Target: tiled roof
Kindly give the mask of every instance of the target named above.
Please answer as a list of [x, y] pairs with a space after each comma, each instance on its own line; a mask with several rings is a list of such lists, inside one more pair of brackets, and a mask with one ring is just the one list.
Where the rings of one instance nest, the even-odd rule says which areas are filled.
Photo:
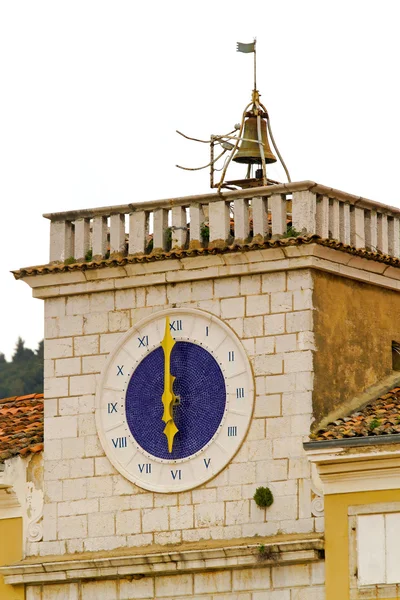
[[43, 410], [43, 394], [32, 394], [30, 395], [0, 399], [0, 462], [17, 455], [23, 456], [29, 453], [35, 453], [43, 450], [43, 423], [44, 419]]
[[16, 280], [27, 276], [66, 272], [91, 270], [100, 268], [124, 266], [128, 264], [153, 262], [154, 261], [194, 256], [235, 252], [292, 246], [297, 246], [314, 243], [356, 256], [362, 257], [366, 259], [396, 267], [400, 267], [400, 259], [389, 255], [356, 248], [331, 239], [324, 239], [317, 235], [293, 237], [259, 242], [253, 242], [246, 244], [235, 244], [222, 248], [207, 248], [183, 249], [121, 257], [115, 257], [87, 262], [80, 262], [69, 264], [52, 264], [22, 268], [12, 272]]
[[397, 387], [369, 403], [360, 410], [353, 412], [349, 416], [338, 419], [323, 429], [311, 435], [312, 441], [325, 441], [329, 440], [362, 437], [379, 436], [391, 434], [400, 434], [400, 387]]

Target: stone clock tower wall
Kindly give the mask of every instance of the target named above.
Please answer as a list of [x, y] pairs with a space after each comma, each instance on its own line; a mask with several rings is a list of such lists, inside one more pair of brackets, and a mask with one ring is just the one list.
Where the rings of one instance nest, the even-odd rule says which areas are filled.
[[[32, 287], [34, 297], [45, 300], [45, 391], [44, 508], [36, 542], [27, 543], [26, 561], [2, 569], [6, 585], [25, 585], [26, 600], [131, 600], [135, 598], [209, 600], [323, 600], [325, 596], [324, 571], [324, 507], [321, 482], [303, 450], [311, 431], [358, 408], [372, 391], [375, 397], [399, 383], [393, 354], [400, 343], [398, 326], [392, 316], [398, 309], [400, 238], [400, 210], [307, 181], [205, 195], [46, 215], [51, 219], [50, 265], [30, 267], [14, 273]], [[230, 341], [236, 332], [235, 357], [240, 356], [244, 370], [236, 373], [240, 360], [235, 361], [232, 378], [246, 373], [248, 388], [238, 386], [232, 396], [250, 402], [245, 393], [251, 389], [246, 353], [254, 376], [255, 402], [248, 432], [233, 459], [240, 437], [231, 446], [231, 455], [220, 463], [227, 465], [212, 479], [181, 493], [171, 492], [171, 480], [159, 487], [169, 493], [153, 493], [127, 480], [113, 465], [132, 476], [107, 448], [107, 457], [100, 442], [95, 415], [96, 388], [107, 415], [108, 397], [105, 391], [124, 393], [120, 403], [123, 410], [129, 393], [115, 386], [111, 378], [101, 385], [101, 372], [109, 374], [110, 355], [130, 350], [123, 334], [160, 311], [177, 309], [193, 316], [194, 330], [202, 319], [194, 309], [213, 316]], [[253, 498], [257, 486], [271, 489], [274, 500], [269, 508], [259, 508]], [[168, 324], [155, 318], [150, 326], [167, 339]], [[248, 419], [249, 414], [230, 403], [229, 418]], [[220, 363], [222, 372], [233, 353], [225, 347]], [[163, 345], [164, 391], [168, 386], [166, 350]], [[223, 409], [232, 395], [228, 383], [222, 390]], [[100, 434], [103, 440], [111, 427], [101, 421]], [[213, 387], [213, 377], [201, 385]], [[192, 469], [195, 454], [186, 462]], [[215, 435], [212, 448], [222, 439]], [[136, 366], [128, 386], [139, 371]], [[148, 225], [154, 227], [150, 240]]]
[[[192, 281], [135, 287], [135, 276], [109, 279], [110, 269], [100, 270], [101, 280], [95, 282], [95, 287], [122, 286], [118, 289], [50, 298], [45, 301], [46, 356], [45, 379], [46, 414], [45, 427], [45, 487], [47, 500], [45, 512], [44, 542], [30, 549], [31, 553], [51, 553], [102, 550], [133, 545], [164, 544], [212, 539], [225, 539], [281, 533], [304, 533], [322, 529], [321, 519], [312, 516], [309, 465], [302, 451], [303, 438], [308, 435], [311, 421], [312, 368], [312, 278], [309, 270], [283, 271], [219, 278], [211, 277], [219, 267], [231, 268], [220, 255], [186, 262], [189, 267], [197, 267], [201, 278], [197, 280], [195, 268]], [[94, 412], [96, 381], [107, 357], [120, 335], [145, 316], [167, 307], [196, 307], [220, 317], [237, 333], [250, 357], [254, 372], [256, 392], [255, 411], [247, 437], [235, 458], [218, 476], [199, 488], [179, 494], [157, 494], [142, 490], [119, 475], [105, 457], [97, 435]], [[268, 510], [258, 508], [252, 499], [257, 485], [269, 485], [276, 501]], [[161, 266], [170, 268], [178, 264], [165, 261]], [[149, 279], [162, 276], [150, 274]], [[244, 254], [236, 258], [242, 262]]]
[[[305, 598], [310, 585], [317, 586], [313, 598], [323, 598], [321, 563], [315, 550], [311, 562], [273, 567], [262, 563], [262, 539], [273, 536], [290, 540], [292, 534], [314, 539], [323, 529], [322, 511], [318, 510], [310, 476], [310, 467], [301, 445], [308, 435], [312, 416], [313, 363], [313, 280], [310, 268], [301, 268], [301, 252], [291, 261], [280, 248], [245, 252], [192, 257], [90, 271], [45, 275], [36, 279], [43, 285], [34, 292], [45, 298], [45, 447], [44, 478], [45, 496], [43, 541], [29, 544], [28, 554], [43, 556], [99, 551], [109, 552], [134, 547], [142, 552], [169, 549], [171, 544], [196, 545], [207, 548], [245, 538], [260, 548], [260, 566], [250, 571], [222, 571], [211, 576], [200, 574], [176, 576], [176, 589], [186, 597], [211, 598], [210, 593], [236, 594], [249, 589], [276, 590], [272, 598], [287, 600], [292, 584], [304, 590]], [[148, 492], [129, 482], [115, 470], [103, 452], [96, 430], [95, 403], [96, 382], [107, 357], [122, 334], [145, 316], [168, 307], [189, 307], [201, 309], [219, 317], [238, 335], [250, 359], [255, 379], [255, 409], [247, 437], [231, 463], [212, 480], [191, 491], [165, 494]], [[160, 578], [151, 584], [147, 579], [136, 589], [154, 590], [143, 597], [174, 596], [171, 578]], [[267, 509], [258, 507], [252, 498], [257, 486], [269, 486], [274, 496], [274, 503]], [[100, 594], [111, 582], [90, 584]]]

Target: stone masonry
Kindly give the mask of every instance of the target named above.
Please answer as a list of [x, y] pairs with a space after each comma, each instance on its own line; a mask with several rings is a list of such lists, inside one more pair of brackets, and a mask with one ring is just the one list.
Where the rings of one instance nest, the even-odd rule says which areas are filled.
[[[82, 553], [97, 552], [111, 556], [130, 548], [147, 552], [170, 552], [175, 545], [226, 544], [236, 540], [262, 540], [280, 536], [320, 536], [324, 526], [322, 511], [314, 511], [310, 467], [301, 445], [308, 437], [312, 415], [313, 363], [313, 269], [304, 267], [301, 248], [291, 260], [278, 248], [136, 264], [75, 273], [45, 275], [33, 278], [34, 295], [45, 299], [45, 420], [43, 541], [28, 543], [27, 556], [68, 556], [71, 561]], [[175, 494], [148, 493], [122, 477], [105, 457], [96, 432], [95, 407], [96, 383], [107, 356], [121, 334], [147, 315], [167, 307], [195, 307], [221, 317], [239, 336], [250, 358], [254, 373], [256, 393], [254, 414], [247, 437], [234, 459], [218, 476], [194, 490]], [[193, 571], [129, 579], [120, 578], [64, 584], [49, 582], [27, 585], [27, 600], [78, 600], [182, 597], [201, 600], [295, 600], [324, 598], [323, 560], [292, 558], [293, 564], [272, 564], [256, 557], [249, 569], [229, 568], [229, 559], [222, 569], [200, 571], [197, 564]], [[252, 498], [259, 485], [269, 485], [275, 501], [268, 509], [259, 509]]]
[[[130, 600], [134, 598], [212, 600], [325, 600], [323, 494], [303, 449], [313, 418], [313, 404], [320, 379], [314, 345], [319, 313], [315, 270], [398, 291], [397, 259], [400, 255], [400, 210], [307, 181], [205, 195], [46, 215], [51, 220], [50, 265], [23, 269], [15, 274], [33, 287], [33, 296], [45, 300], [45, 429], [43, 539], [27, 544], [26, 561], [6, 568], [5, 584], [25, 584], [26, 600]], [[121, 335], [146, 316], [169, 307], [199, 308], [220, 318], [237, 333], [251, 361], [255, 383], [255, 408], [248, 434], [232, 462], [213, 479], [191, 491], [166, 494], [148, 492], [129, 482], [113, 468], [102, 450], [95, 426], [95, 389], [105, 361]], [[275, 499], [268, 509], [260, 509], [252, 499], [257, 486], [269, 486]], [[303, 237], [276, 244], [273, 239], [286, 237], [288, 221]], [[153, 224], [153, 252], [148, 248], [150, 219]], [[98, 262], [79, 264], [89, 251]], [[208, 223], [209, 245], [204, 244], [203, 227]], [[70, 266], [64, 261], [71, 256], [78, 261]], [[125, 218], [129, 215], [129, 235], [125, 230]], [[167, 243], [167, 230], [171, 235], [171, 253]]]
[[100, 600], [122, 600], [143, 599], [172, 600], [176, 598], [195, 600], [324, 600], [324, 564], [322, 561], [311, 565], [296, 565], [268, 568], [239, 569], [232, 571], [217, 571], [195, 574], [172, 575], [134, 580], [123, 579], [97, 582], [72, 583], [67, 585], [54, 584], [28, 587], [26, 600]]
[[[45, 487], [44, 540], [29, 546], [29, 554], [58, 554], [87, 551], [107, 550], [127, 546], [189, 542], [208, 539], [226, 539], [282, 533], [304, 533], [323, 530], [322, 520], [311, 515], [310, 465], [303, 454], [302, 444], [309, 431], [311, 418], [312, 370], [312, 278], [309, 270], [301, 270], [162, 285], [53, 298], [45, 301]], [[96, 380], [107, 356], [120, 334], [148, 314], [169, 306], [197, 307], [221, 317], [238, 334], [251, 358], [256, 384], [255, 414], [247, 438], [232, 463], [215, 478], [200, 488], [178, 494], [158, 494], [142, 490], [117, 473], [104, 455], [97, 435], [94, 415]], [[275, 503], [266, 511], [257, 507], [252, 498], [257, 485], [269, 485], [275, 497]]]

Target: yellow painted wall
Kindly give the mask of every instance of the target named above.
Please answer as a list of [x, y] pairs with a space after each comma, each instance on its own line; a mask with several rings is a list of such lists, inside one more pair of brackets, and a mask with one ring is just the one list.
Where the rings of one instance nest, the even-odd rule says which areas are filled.
[[[0, 519], [0, 566], [9, 565], [22, 559], [22, 518], [14, 518], [10, 519]], [[15, 586], [5, 585], [3, 581], [3, 577], [0, 576], [0, 600], [24, 600], [25, 596], [24, 591], [24, 586]]]
[[400, 314], [400, 292], [325, 273], [315, 271], [313, 275], [314, 285], [313, 301], [315, 305], [314, 320], [316, 351], [314, 355], [314, 368], [315, 372], [313, 398], [313, 412], [316, 420], [312, 428], [318, 429], [319, 422], [332, 411], [343, 407], [346, 414], [346, 403], [371, 386], [376, 384], [392, 373], [392, 341], [400, 341], [400, 320], [393, 317]]
[[[326, 600], [349, 600], [349, 549], [348, 526], [348, 507], [352, 506], [386, 502], [400, 502], [400, 490], [384, 490], [341, 494], [326, 495], [324, 499], [325, 505], [325, 557], [326, 579]], [[389, 598], [385, 600], [396, 600]]]

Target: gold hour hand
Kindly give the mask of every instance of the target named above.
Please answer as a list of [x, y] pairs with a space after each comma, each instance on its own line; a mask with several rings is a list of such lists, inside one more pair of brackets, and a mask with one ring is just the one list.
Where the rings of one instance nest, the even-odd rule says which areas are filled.
[[168, 450], [170, 454], [172, 451], [174, 438], [178, 430], [173, 419], [173, 406], [176, 401], [176, 397], [173, 391], [173, 385], [176, 378], [170, 374], [170, 362], [171, 352], [175, 343], [175, 342], [170, 332], [170, 327], [169, 316], [166, 317], [165, 332], [161, 345], [164, 352], [164, 391], [162, 397], [162, 401], [164, 408], [162, 420], [165, 422], [164, 434], [166, 435], [168, 443]]

